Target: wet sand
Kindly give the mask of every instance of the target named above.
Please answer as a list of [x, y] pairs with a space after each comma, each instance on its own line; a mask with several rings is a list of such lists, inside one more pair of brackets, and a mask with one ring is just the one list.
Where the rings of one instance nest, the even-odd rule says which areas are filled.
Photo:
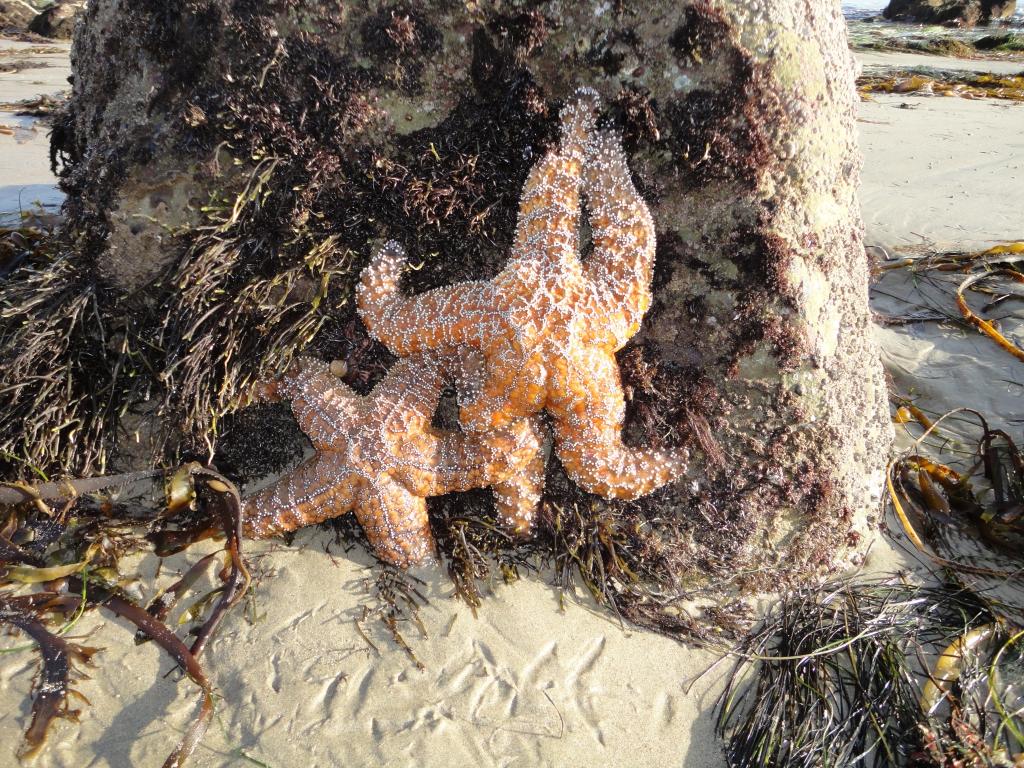
[[[50, 170], [48, 126], [36, 118], [16, 115], [16, 103], [43, 95], [56, 96], [70, 88], [67, 79], [70, 74], [69, 45], [61, 43], [24, 43], [0, 38], [0, 226], [8, 226], [19, 221], [21, 212], [41, 209], [52, 213], [57, 211], [63, 196], [56, 187], [56, 180]], [[26, 61], [33, 66], [17, 69]]]
[[[1024, 214], [1024, 121], [1024, 104], [993, 99], [975, 100], [954, 97], [872, 94], [872, 101], [861, 103], [858, 112], [861, 145], [865, 160], [862, 176], [861, 201], [865, 225], [865, 242], [894, 250], [928, 244], [938, 250], [979, 250], [1004, 239], [1024, 236], [1018, 223]], [[918, 54], [857, 54], [867, 73], [888, 69], [903, 69], [925, 63], [928, 67], [998, 73], [1024, 71], [1024, 62], [966, 61]]]

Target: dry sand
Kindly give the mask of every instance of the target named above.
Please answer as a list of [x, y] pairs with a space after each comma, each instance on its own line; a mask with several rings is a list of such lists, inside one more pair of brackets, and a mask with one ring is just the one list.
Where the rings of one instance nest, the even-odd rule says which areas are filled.
[[[861, 200], [866, 230], [864, 242], [898, 250], [927, 244], [941, 250], [980, 250], [1002, 239], [1022, 237], [1019, 223], [1024, 217], [1024, 106], [1019, 103], [944, 97], [927, 98], [910, 95], [873, 95], [873, 101], [862, 103], [859, 110], [861, 145], [865, 156]], [[969, 61], [980, 70], [1003, 62]], [[918, 56], [889, 54], [897, 61]], [[871, 54], [873, 62], [883, 55]]]
[[[417, 571], [430, 604], [421, 611], [426, 638], [412, 624], [402, 627], [424, 670], [382, 634], [378, 621], [364, 622], [376, 652], [356, 628], [373, 571], [363, 551], [344, 552], [322, 531], [305, 531], [290, 546], [267, 544], [249, 547], [259, 578], [249, 611], [232, 614], [205, 659], [221, 697], [215, 722], [191, 764], [198, 766], [557, 766], [575, 764], [717, 768], [726, 764], [714, 732], [712, 707], [721, 685], [722, 667], [687, 687], [715, 658], [647, 632], [620, 626], [612, 615], [584, 598], [566, 600], [565, 610], [544, 575], [528, 575], [513, 586], [499, 585], [476, 615], [452, 597], [449, 582], [436, 568]], [[1024, 234], [1018, 229], [1024, 194], [1020, 181], [1022, 109], [994, 103], [882, 96], [860, 108], [865, 161], [863, 196], [868, 242], [897, 247], [929, 238], [942, 245], [971, 248]], [[116, 620], [82, 622], [84, 643], [103, 647], [91, 679], [77, 686], [91, 701], [78, 725], [58, 720], [39, 766], [158, 766], [197, 708], [194, 686], [165, 677], [172, 664], [151, 644], [134, 647], [130, 628]], [[1020, 369], [985, 340], [930, 323], [878, 329], [886, 361], [898, 388], [913, 388], [938, 409], [960, 404], [965, 391], [976, 391], [986, 407], [1018, 417]], [[7, 765], [27, 724], [35, 655], [25, 652], [0, 657], [0, 694], [11, 706], [0, 708], [0, 765]], [[23, 184], [53, 185], [45, 170], [45, 142], [20, 145], [0, 136], [1, 191]], [[868, 561], [871, 568], [887, 571], [902, 564], [901, 556], [880, 537]], [[137, 563], [143, 582], [151, 586], [157, 560], [149, 555]], [[899, 300], [880, 296], [881, 312], [902, 312]], [[898, 295], [914, 287], [894, 277], [885, 290]], [[884, 58], [900, 66], [919, 56], [900, 54]], [[6, 76], [0, 76], [0, 101], [10, 99]]]

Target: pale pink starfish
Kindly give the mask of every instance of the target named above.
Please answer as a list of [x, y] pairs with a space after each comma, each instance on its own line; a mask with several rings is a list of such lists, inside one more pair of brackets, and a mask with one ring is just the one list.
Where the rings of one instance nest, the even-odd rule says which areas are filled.
[[425, 497], [489, 486], [494, 490], [499, 516], [515, 533], [530, 530], [543, 486], [544, 463], [541, 428], [536, 418], [511, 421], [506, 427], [484, 433], [448, 432], [430, 426], [441, 390], [457, 382], [468, 387], [475, 353], [467, 351], [425, 355], [399, 360], [370, 394], [362, 398], [331, 373], [326, 362], [302, 357], [284, 376], [258, 385], [252, 399], [268, 401], [290, 399], [295, 416], [317, 453], [285, 477], [244, 501], [244, 533], [257, 538], [292, 530], [353, 511], [379, 558], [403, 568], [424, 561], [435, 549], [427, 515]]

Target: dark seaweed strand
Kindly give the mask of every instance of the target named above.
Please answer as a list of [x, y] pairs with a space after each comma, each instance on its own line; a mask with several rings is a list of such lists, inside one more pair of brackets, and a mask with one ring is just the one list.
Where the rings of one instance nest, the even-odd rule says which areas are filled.
[[[220, 552], [214, 552], [203, 557], [190, 567], [182, 577], [164, 590], [158, 593], [146, 606], [146, 610], [155, 620], [164, 621], [180, 600], [195, 583], [215, 562]], [[142, 633], [138, 633], [136, 641], [139, 642], [148, 638]]]
[[225, 534], [230, 561], [230, 568], [222, 594], [216, 606], [199, 630], [190, 651], [197, 657], [200, 655], [229, 609], [240, 601], [250, 586], [250, 575], [242, 553], [242, 518], [240, 494], [236, 486], [214, 470], [197, 466], [193, 472], [206, 480], [206, 485], [216, 496], [215, 503], [221, 525]]
[[[213, 710], [212, 687], [198, 659], [229, 609], [243, 597], [249, 585], [249, 573], [241, 551], [241, 503], [236, 487], [214, 470], [192, 465], [190, 472], [204, 481], [200, 489], [209, 499], [227, 542], [228, 562], [225, 568], [219, 600], [207, 619], [198, 629], [192, 648], [187, 647], [163, 622], [159, 609], [153, 615], [112, 590], [87, 579], [84, 573], [66, 577], [67, 594], [47, 591], [16, 597], [0, 596], [0, 621], [16, 626], [33, 638], [41, 649], [43, 664], [33, 703], [33, 721], [26, 735], [26, 754], [35, 754], [42, 746], [49, 725], [56, 716], [74, 717], [78, 714], [67, 707], [73, 661], [87, 661], [96, 650], [68, 642], [48, 630], [41, 619], [44, 612], [72, 613], [86, 608], [101, 607], [133, 623], [138, 634], [159, 644], [202, 690], [201, 706], [195, 719], [166, 762], [165, 766], [181, 766], [194, 750], [208, 727]], [[148, 472], [129, 476], [103, 477], [34, 486], [10, 486], [11, 501], [21, 501], [60, 497], [82, 491], [91, 491], [158, 474]], [[13, 544], [8, 537], [16, 531], [19, 524], [29, 530], [34, 519], [55, 523], [58, 538], [66, 531], [96, 533], [95, 525], [67, 527], [44, 516], [36, 508], [30, 508], [28, 519], [10, 516], [1, 538], [5, 560], [45, 568], [45, 561]], [[57, 539], [45, 532], [43, 538], [36, 536], [37, 541], [54, 543]], [[212, 556], [200, 560], [197, 572], [208, 566]], [[108, 520], [117, 525], [117, 517], [102, 516], [100, 527]], [[73, 546], [68, 551], [77, 552], [82, 548]]]
[[[238, 603], [247, 591], [251, 580], [247, 565], [242, 554], [241, 519], [241, 500], [236, 486], [219, 473], [207, 467], [191, 465], [190, 473], [206, 480], [204, 486], [213, 496], [211, 503], [216, 511], [216, 518], [225, 537], [228, 555], [227, 572], [218, 602], [208, 618], [198, 629], [190, 651], [198, 658], [229, 609]], [[155, 619], [161, 621], [169, 614], [180, 598], [203, 572], [211, 566], [219, 552], [215, 552], [200, 559], [176, 582], [151, 601], [145, 610]], [[197, 530], [163, 531], [152, 535], [157, 552], [161, 556], [180, 549], [218, 530], [214, 528], [204, 527]], [[166, 546], [169, 540], [180, 542], [183, 546]], [[146, 639], [137, 636], [137, 642]]]
[[791, 593], [783, 598], [757, 631], [748, 636], [736, 650], [737, 660], [718, 705], [717, 731], [727, 739], [727, 757], [732, 768], [877, 766], [902, 766], [920, 742], [920, 728], [926, 721], [920, 710], [917, 676], [923, 672], [917, 659], [931, 643], [945, 647], [950, 637], [993, 619], [973, 594], [957, 590], [916, 587], [895, 583], [835, 583]]
[[[132, 623], [168, 653], [194, 683], [200, 687], [202, 693], [200, 710], [195, 719], [164, 764], [164, 768], [180, 768], [195, 749], [208, 728], [213, 712], [212, 687], [196, 657], [191, 651], [164, 623], [153, 618], [144, 609], [101, 587], [90, 586], [88, 598], [89, 602], [106, 609]], [[82, 580], [77, 577], [70, 577], [67, 582], [70, 590], [79, 591], [85, 587]]]
[[62, 717], [77, 720], [78, 711], [69, 709], [68, 700], [73, 691], [70, 687], [74, 662], [87, 663], [99, 649], [79, 645], [68, 641], [49, 631], [35, 615], [40, 608], [54, 599], [60, 600], [59, 596], [43, 593], [39, 595], [15, 597], [0, 596], [0, 621], [17, 627], [35, 641], [40, 649], [42, 664], [38, 677], [33, 687], [32, 720], [25, 734], [25, 747], [20, 754], [21, 759], [33, 758], [43, 746], [49, 728], [55, 718]]

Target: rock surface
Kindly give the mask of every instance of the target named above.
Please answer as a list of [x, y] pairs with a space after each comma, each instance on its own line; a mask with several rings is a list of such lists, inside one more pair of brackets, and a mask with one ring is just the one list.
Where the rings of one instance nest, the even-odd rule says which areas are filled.
[[887, 19], [930, 24], [954, 24], [969, 27], [1001, 19], [1007, 19], [1013, 16], [1016, 8], [1016, 0], [891, 0], [883, 14]]
[[21, 0], [0, 0], [0, 31], [7, 30], [24, 30], [37, 14], [34, 8]]
[[78, 2], [58, 2], [39, 13], [31, 22], [28, 27], [30, 31], [43, 36], [56, 39], [72, 39], [77, 17], [84, 9], [84, 3]]
[[[778, 574], [805, 575], [838, 565], [867, 538], [864, 522], [877, 509], [892, 426], [867, 307], [867, 269], [857, 197], [859, 165], [854, 119], [854, 68], [838, 3], [812, 15], [799, 0], [683, 4], [658, 0], [639, 10], [595, 0], [512, 11], [434, 0], [411, 6], [315, 1], [246, 3], [97, 0], [90, 4], [74, 45], [76, 75], [70, 109], [55, 130], [55, 150], [67, 160], [68, 221], [82, 250], [78, 275], [95, 281], [105, 337], [131, 347], [116, 370], [92, 369], [81, 385], [106, 392], [146, 386], [168, 421], [201, 437], [249, 378], [298, 352], [348, 360], [349, 381], [365, 384], [379, 378], [389, 361], [368, 340], [351, 304], [352, 287], [375, 246], [388, 237], [403, 241], [416, 268], [406, 276], [410, 291], [495, 275], [508, 255], [523, 179], [557, 135], [558, 106], [581, 84], [596, 88], [609, 106], [602, 120], [622, 131], [632, 173], [655, 218], [658, 242], [652, 307], [639, 334], [618, 357], [628, 403], [626, 442], [689, 449], [692, 470], [675, 484], [630, 506], [602, 501], [601, 508], [658, 522], [666, 580], [699, 573], [736, 586], [776, 586]], [[549, 468], [548, 501], [562, 509], [592, 507], [556, 465]], [[81, 462], [88, 441], [78, 438], [74, 458]]]

